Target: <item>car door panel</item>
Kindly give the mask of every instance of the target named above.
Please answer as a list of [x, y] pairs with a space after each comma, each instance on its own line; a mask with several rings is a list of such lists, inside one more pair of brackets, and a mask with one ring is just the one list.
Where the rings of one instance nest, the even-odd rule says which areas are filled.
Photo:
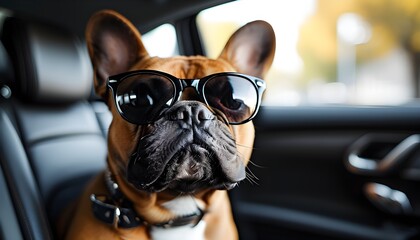
[[[410, 107], [263, 107], [255, 121], [256, 137], [253, 154], [249, 168], [248, 181], [243, 183], [231, 193], [235, 212], [242, 239], [397, 239], [407, 239], [416, 235], [415, 218], [406, 216], [397, 216], [374, 206], [367, 198], [364, 187], [368, 183], [379, 183], [404, 190], [409, 197], [413, 206], [419, 201], [414, 190], [417, 185], [416, 181], [401, 178], [398, 174], [372, 176], [352, 173], [345, 164], [351, 147], [359, 139], [368, 134], [375, 134], [379, 136], [388, 136], [382, 139], [384, 144], [373, 142], [371, 147], [363, 154], [370, 157], [379, 157], [387, 153], [402, 140], [418, 132], [420, 124], [420, 109], [411, 105]], [[415, 154], [409, 158], [415, 158]]]

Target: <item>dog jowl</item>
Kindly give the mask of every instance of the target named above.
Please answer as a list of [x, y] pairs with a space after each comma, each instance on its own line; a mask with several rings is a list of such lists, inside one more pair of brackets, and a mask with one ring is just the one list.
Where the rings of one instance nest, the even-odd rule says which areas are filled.
[[180, 101], [164, 111], [156, 122], [151, 125], [152, 131], [141, 139], [129, 162], [127, 170], [128, 181], [134, 184], [137, 188], [149, 191], [159, 191], [168, 189], [185, 193], [212, 187], [223, 188], [230, 188], [245, 178], [244, 164], [236, 149], [235, 142], [228, 129], [204, 104], [193, 101]]
[[[225, 190], [229, 190], [245, 178], [245, 167], [250, 157], [254, 139], [254, 128], [251, 120], [257, 113], [266, 84], [262, 79], [270, 66], [274, 57], [275, 41], [274, 32], [268, 23], [261, 21], [252, 22], [242, 27], [233, 34], [217, 59], [211, 59], [201, 56], [179, 56], [164, 58], [150, 56], [142, 43], [141, 36], [132, 23], [118, 13], [109, 10], [97, 13], [90, 19], [86, 31], [86, 39], [95, 74], [94, 83], [96, 93], [105, 100], [113, 116], [108, 135], [108, 168], [125, 199], [129, 200], [137, 215], [151, 226], [156, 226], [163, 222], [179, 218], [180, 212], [177, 205], [189, 205], [175, 200], [181, 196], [190, 196], [199, 208], [206, 213], [203, 219], [207, 224], [202, 233], [206, 239], [235, 239], [237, 235], [230, 211], [229, 201]], [[146, 232], [151, 228], [143, 226], [132, 232], [139, 240], [157, 236]], [[85, 192], [86, 197], [101, 189], [102, 180], [95, 180]], [[88, 235], [87, 224], [80, 223], [70, 231], [76, 236], [81, 236], [73, 232], [83, 232]], [[76, 213], [76, 218], [83, 222], [83, 213]], [[109, 235], [117, 230], [106, 229]], [[90, 204], [85, 203], [79, 211]]]

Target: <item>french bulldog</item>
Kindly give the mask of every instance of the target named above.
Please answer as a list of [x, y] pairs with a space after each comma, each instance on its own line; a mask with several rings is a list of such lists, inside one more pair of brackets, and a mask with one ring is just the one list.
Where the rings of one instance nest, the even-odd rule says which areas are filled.
[[275, 37], [272, 27], [264, 21], [254, 21], [243, 26], [232, 35], [217, 59], [210, 59], [203, 56], [179, 56], [164, 58], [150, 56], [142, 42], [141, 35], [131, 22], [117, 12], [105, 10], [93, 15], [86, 26], [86, 40], [94, 71], [94, 85], [96, 93], [106, 102], [113, 116], [108, 135], [107, 169], [96, 177], [86, 188], [73, 212], [67, 228], [63, 233], [65, 239], [208, 239], [237, 239], [238, 235], [231, 211], [227, 191], [246, 178], [246, 165], [250, 158], [254, 139], [254, 130], [252, 119], [257, 113], [266, 84], [262, 79], [273, 61], [275, 48]]

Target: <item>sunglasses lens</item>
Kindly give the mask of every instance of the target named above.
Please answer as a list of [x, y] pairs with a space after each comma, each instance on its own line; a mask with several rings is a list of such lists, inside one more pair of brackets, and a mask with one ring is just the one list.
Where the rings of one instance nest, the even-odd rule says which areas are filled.
[[149, 123], [156, 119], [163, 108], [170, 106], [174, 100], [175, 91], [175, 87], [172, 81], [163, 76], [146, 73], [140, 73], [128, 77], [123, 80], [118, 87], [116, 93], [116, 103], [119, 110], [123, 117], [130, 122], [136, 124], [144, 124]]
[[235, 75], [220, 75], [212, 78], [207, 81], [204, 87], [204, 95], [208, 105], [219, 110], [224, 113], [230, 123], [241, 123], [252, 117], [256, 110], [258, 102], [258, 93], [256, 88], [250, 80], [244, 77]]

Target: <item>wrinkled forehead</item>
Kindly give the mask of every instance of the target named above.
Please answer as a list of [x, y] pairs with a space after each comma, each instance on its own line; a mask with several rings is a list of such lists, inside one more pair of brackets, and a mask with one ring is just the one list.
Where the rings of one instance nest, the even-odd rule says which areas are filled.
[[235, 72], [235, 69], [226, 61], [219, 59], [210, 59], [200, 56], [194, 56], [190, 57], [178, 56], [180, 57], [164, 58], [158, 58], [156, 57], [145, 60], [134, 66], [131, 70], [139, 70], [141, 69], [156, 70], [168, 73], [178, 78], [185, 79], [192, 79], [201, 78], [209, 75], [214, 73], [225, 72]]

